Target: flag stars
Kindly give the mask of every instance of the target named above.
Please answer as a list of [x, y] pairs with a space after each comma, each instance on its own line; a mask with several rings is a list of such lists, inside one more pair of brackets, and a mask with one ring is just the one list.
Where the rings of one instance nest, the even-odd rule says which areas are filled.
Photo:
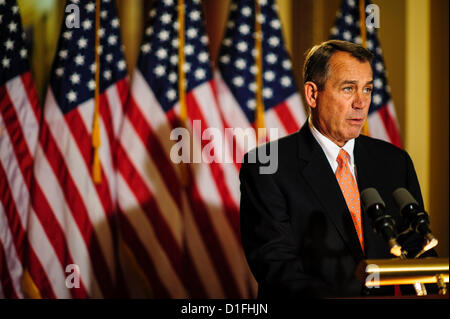
[[242, 24], [239, 28], [239, 32], [244, 35], [246, 35], [250, 33], [250, 27], [246, 24]]
[[75, 73], [70, 76], [70, 80], [72, 84], [76, 85], [80, 83], [80, 75], [76, 73]]
[[248, 46], [246, 42], [242, 41], [237, 44], [237, 49], [241, 52], [246, 52], [248, 48]]
[[112, 76], [112, 74], [110, 70], [106, 70], [103, 72], [103, 76], [106, 80], [110, 80]]
[[118, 28], [120, 26], [120, 22], [119, 22], [118, 18], [114, 18], [111, 22], [111, 26], [114, 28]]
[[178, 55], [172, 55], [169, 60], [170, 60], [170, 63], [174, 65], [176, 65], [178, 62]]
[[277, 47], [280, 43], [280, 42], [279, 38], [278, 38], [274, 36], [273, 36], [271, 37], [270, 37], [268, 41], [269, 45], [273, 47]]
[[23, 58], [27, 58], [28, 54], [28, 53], [27, 49], [23, 48], [22, 48], [19, 53], [22, 59]]
[[269, 82], [274, 80], [275, 78], [275, 73], [272, 71], [268, 71], [264, 72], [264, 78], [266, 81], [270, 81]]
[[78, 54], [75, 58], [75, 60], [74, 60], [76, 64], [76, 65], [80, 66], [84, 65], [84, 56], [80, 54]]
[[87, 19], [82, 22], [82, 26], [84, 30], [90, 30], [92, 27], [92, 21], [88, 19]]
[[196, 70], [194, 74], [196, 79], [199, 80], [203, 80], [206, 76], [206, 71], [200, 68]]
[[68, 54], [67, 50], [61, 50], [59, 53], [59, 57], [63, 59], [66, 59], [68, 55]]
[[250, 7], [244, 7], [241, 9], [241, 13], [246, 17], [249, 17], [252, 13], [252, 11]]
[[350, 31], [347, 31], [343, 32], [343, 38], [348, 41], [350, 41], [352, 37], [352, 36]]
[[220, 62], [224, 64], [228, 64], [230, 62], [230, 58], [229, 55], [224, 55], [220, 57]]
[[377, 62], [375, 65], [375, 67], [378, 72], [381, 72], [385, 69], [384, 68], [381, 62]]
[[141, 51], [145, 54], [149, 53], [151, 49], [151, 47], [149, 43], [145, 43], [145, 44], [141, 46]]
[[194, 48], [191, 44], [187, 44], [185, 47], [185, 51], [184, 49], [186, 55], [192, 55], [194, 52]]
[[91, 89], [91, 91], [95, 90], [96, 86], [96, 84], [94, 80], [92, 78], [88, 83], [87, 85], [90, 91]]
[[167, 51], [163, 48], [161, 48], [156, 51], [156, 56], [161, 60], [166, 58], [167, 56]]
[[158, 38], [162, 41], [166, 41], [168, 40], [170, 35], [168, 31], [164, 30], [162, 31], [158, 34]]
[[81, 49], [83, 49], [87, 47], [88, 40], [86, 38], [82, 37], [77, 41], [78, 48], [79, 47]]
[[89, 13], [94, 11], [95, 9], [95, 4], [92, 2], [88, 3], [85, 7], [86, 11], [89, 12]]
[[117, 67], [120, 71], [124, 71], [126, 68], [126, 64], [125, 59], [124, 61], [123, 59], [119, 61], [117, 65]]
[[170, 14], [166, 13], [164, 13], [161, 17], [160, 19], [163, 24], [169, 24], [172, 20], [172, 18]]
[[376, 105], [380, 105], [382, 101], [382, 99], [380, 95], [379, 94], [375, 94], [373, 97], [373, 103]]
[[155, 67], [154, 70], [155, 75], [159, 77], [163, 76], [165, 74], [165, 70], [164, 66], [160, 65], [159, 65]]
[[167, 91], [166, 96], [168, 99], [172, 101], [175, 100], [176, 96], [177, 96], [177, 92], [173, 89], [171, 89]]
[[238, 69], [242, 70], [246, 67], [246, 63], [244, 59], [240, 58], [241, 59], [237, 59], [235, 63], [235, 65]]
[[67, 100], [71, 103], [75, 102], [77, 98], [77, 95], [75, 91], [72, 90], [68, 92], [66, 96]]
[[244, 79], [240, 76], [237, 76], [233, 78], [232, 83], [237, 87], [242, 87], [244, 83]]
[[279, 20], [275, 19], [273, 19], [270, 23], [270, 24], [273, 29], [277, 29], [277, 30], [281, 28], [281, 24]]
[[291, 86], [292, 82], [291, 79], [287, 76], [283, 76], [281, 79], [281, 85], [285, 87], [287, 87]]
[[56, 69], [55, 72], [56, 76], [58, 77], [62, 77], [64, 73], [64, 68], [62, 67], [60, 67]]
[[117, 36], [113, 35], [110, 35], [108, 38], [108, 43], [109, 45], [113, 45], [117, 44]]
[[378, 89], [382, 88], [383, 83], [381, 79], [377, 78], [374, 81], [374, 87]]
[[346, 24], [351, 25], [353, 23], [353, 19], [351, 15], [347, 14], [349, 15], [346, 15], [344, 19]]
[[286, 70], [291, 70], [292, 66], [292, 62], [288, 59], [285, 59], [282, 63], [282, 67]]
[[271, 53], [266, 56], [266, 61], [271, 64], [273, 64], [277, 62], [277, 56], [275, 54]]
[[188, 38], [192, 39], [196, 38], [198, 33], [196, 29], [192, 28], [189, 28], [186, 33]]
[[2, 59], [2, 64], [4, 68], [9, 68], [10, 64], [10, 59], [9, 59], [5, 57], [5, 58]]
[[203, 51], [204, 52], [201, 52], [198, 56], [199, 61], [203, 63], [205, 63], [209, 60], [209, 56], [207, 52]]
[[11, 33], [12, 32], [16, 32], [17, 30], [17, 23], [11, 22], [8, 26], [8, 27]]
[[194, 11], [190, 12], [189, 16], [192, 21], [198, 21], [200, 18], [200, 11], [196, 10], [192, 10]]
[[14, 47], [14, 41], [13, 41], [10, 39], [8, 39], [5, 43], [6, 50], [12, 50]]

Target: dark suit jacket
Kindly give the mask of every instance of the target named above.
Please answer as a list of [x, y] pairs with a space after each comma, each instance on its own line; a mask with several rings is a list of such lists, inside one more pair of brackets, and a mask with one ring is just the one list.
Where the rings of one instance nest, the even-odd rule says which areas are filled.
[[[246, 154], [240, 171], [241, 189], [241, 226], [242, 242], [248, 263], [259, 285], [258, 297], [337, 296], [354, 296], [376, 292], [364, 288], [354, 274], [358, 264], [362, 259], [393, 258], [384, 239], [372, 229], [368, 216], [363, 212], [362, 216], [365, 247], [364, 253], [361, 249], [351, 217], [334, 174], [322, 149], [311, 133], [307, 122], [300, 131], [278, 140], [278, 170], [273, 174], [260, 174], [261, 162], [249, 163], [249, 153], [257, 153], [256, 149]], [[358, 187], [360, 192], [369, 186], [377, 189], [386, 204], [386, 208], [395, 218], [400, 230], [405, 229], [392, 197], [392, 192], [399, 187], [405, 187], [423, 207], [421, 192], [412, 161], [406, 152], [386, 142], [360, 135], [355, 141], [354, 154]], [[400, 244], [412, 254], [420, 250], [422, 241], [418, 236], [411, 233], [399, 239]], [[265, 145], [269, 150], [276, 151], [273, 142]], [[391, 292], [382, 291], [382, 295], [393, 293], [393, 288]]]

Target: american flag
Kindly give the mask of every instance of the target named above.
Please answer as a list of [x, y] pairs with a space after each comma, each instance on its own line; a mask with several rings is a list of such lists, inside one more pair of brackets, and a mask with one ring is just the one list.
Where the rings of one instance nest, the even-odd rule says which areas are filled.
[[0, 0], [0, 298], [23, 298], [23, 293], [20, 282], [23, 272], [24, 250], [27, 244], [26, 229], [30, 198], [29, 192], [31, 180], [33, 158], [36, 147], [39, 127], [40, 109], [28, 62], [28, 52], [25, 44], [19, 9], [15, 0]]
[[[69, 9], [64, 18], [46, 97], [43, 118], [35, 160], [32, 188], [32, 203], [28, 223], [28, 235], [30, 246], [27, 256], [27, 273], [26, 280], [27, 294], [32, 297], [55, 298], [105, 298], [117, 296], [119, 272], [116, 254], [117, 241], [115, 228], [116, 208], [115, 164], [113, 160], [119, 130], [123, 117], [123, 110], [128, 92], [127, 70], [121, 47], [120, 30], [114, 0], [102, 0], [100, 8], [96, 8], [96, 2], [73, 0], [66, 2], [79, 7], [80, 28], [70, 28], [71, 22], [78, 17]], [[101, 167], [101, 182], [97, 184], [93, 182], [92, 169], [93, 151], [91, 139], [94, 111], [95, 71], [95, 48], [96, 10], [100, 10], [100, 26], [98, 31], [100, 36], [100, 99], [99, 112], [101, 145], [99, 152]]]
[[[257, 53], [255, 46], [255, 25], [256, 9], [254, 0], [232, 0], [230, 7], [230, 11], [225, 34], [220, 50], [216, 75], [219, 100], [226, 127], [250, 128], [255, 125], [256, 92], [257, 88], [256, 82], [257, 68], [255, 57]], [[285, 47], [282, 32], [282, 25], [278, 15], [278, 8], [273, 0], [258, 0], [260, 11], [258, 22], [261, 26], [262, 38], [262, 74], [263, 82], [262, 93], [264, 104], [265, 125], [270, 140], [295, 132], [301, 127], [306, 119], [305, 111], [293, 76], [291, 59]], [[243, 141], [236, 140], [238, 151], [242, 155], [249, 149], [243, 149]], [[277, 133], [271, 137], [270, 128], [278, 129]]]
[[[123, 126], [118, 154], [118, 198], [120, 209], [120, 225], [124, 242], [126, 282], [130, 283], [132, 296], [164, 298], [182, 298], [186, 297], [209, 298], [237, 298], [253, 296], [255, 287], [242, 250], [239, 233], [239, 184], [236, 164], [231, 161], [221, 162], [217, 157], [227, 152], [229, 145], [225, 143], [222, 154], [218, 141], [223, 137], [224, 129], [216, 98], [216, 89], [208, 51], [208, 39], [205, 33], [200, 0], [184, 0], [184, 29], [178, 18], [178, 0], [173, 0], [157, 1], [150, 13], [140, 51], [137, 68], [133, 76], [132, 92]], [[180, 76], [178, 68], [180, 57], [178, 51], [180, 45], [179, 30], [184, 34], [184, 65], [187, 112], [186, 130], [192, 138], [191, 161], [195, 153], [211, 146], [214, 151], [213, 162], [202, 161], [183, 166], [172, 162], [171, 151], [176, 142], [170, 138], [173, 129], [185, 126], [180, 116], [179, 86]], [[205, 137], [209, 128], [215, 128], [220, 135], [218, 140]], [[182, 174], [183, 170], [189, 174], [188, 184], [184, 187]]]
[[[380, 45], [375, 27], [370, 25], [366, 27], [366, 46], [374, 55], [372, 63], [373, 77], [374, 85], [368, 119], [369, 136], [371, 136], [391, 143], [399, 147], [403, 146], [402, 145], [393, 102], [390, 93], [390, 88], [387, 81], [385, 66]], [[336, 15], [336, 21], [334, 25], [331, 29], [331, 39], [336, 39], [348, 41], [361, 44], [362, 40], [360, 33], [359, 8], [359, 0], [343, 0], [341, 6]], [[370, 4], [370, 0], [365, 0], [365, 9]]]

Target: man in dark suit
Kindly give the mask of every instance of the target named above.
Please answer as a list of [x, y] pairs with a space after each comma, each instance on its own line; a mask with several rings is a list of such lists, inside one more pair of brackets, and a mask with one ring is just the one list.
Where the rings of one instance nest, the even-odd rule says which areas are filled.
[[[358, 263], [363, 259], [394, 258], [390, 255], [388, 245], [380, 235], [374, 232], [369, 218], [361, 209], [358, 193], [368, 187], [375, 187], [386, 204], [386, 210], [392, 214], [399, 228], [404, 227], [392, 197], [393, 191], [402, 186], [407, 189], [423, 207], [421, 192], [412, 161], [406, 152], [386, 142], [360, 135], [361, 130], [367, 117], [373, 84], [371, 65], [372, 54], [359, 45], [342, 41], [330, 40], [312, 48], [307, 55], [304, 67], [304, 91], [306, 101], [310, 108], [310, 116], [300, 131], [263, 146], [266, 152], [276, 152], [277, 156], [269, 158], [278, 161], [276, 172], [268, 174], [263, 171], [264, 164], [256, 159], [261, 147], [246, 154], [240, 171], [241, 189], [241, 230], [243, 247], [250, 267], [259, 285], [258, 297], [341, 296], [357, 296], [376, 292], [363, 287], [354, 274]], [[410, 232], [398, 239], [411, 256], [422, 248], [422, 239]], [[379, 289], [382, 294], [393, 294], [393, 287], [387, 290]], [[349, 187], [354, 189], [356, 194], [345, 193]]]

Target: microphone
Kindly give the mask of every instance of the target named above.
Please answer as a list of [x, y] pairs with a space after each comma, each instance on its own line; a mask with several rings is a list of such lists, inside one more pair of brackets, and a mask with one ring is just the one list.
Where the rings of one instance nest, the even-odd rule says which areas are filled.
[[426, 241], [423, 248], [423, 252], [435, 247], [438, 243], [438, 241], [433, 235], [429, 227], [429, 216], [424, 210], [420, 208], [418, 203], [409, 192], [409, 191], [404, 188], [399, 188], [393, 192], [394, 200], [402, 215], [406, 219], [409, 224], [411, 229], [424, 237]]
[[367, 188], [361, 192], [361, 196], [362, 204], [364, 210], [368, 215], [371, 220], [374, 231], [382, 236], [384, 240], [388, 242], [391, 254], [398, 257], [402, 255], [402, 247], [398, 243], [396, 239], [397, 235], [395, 228], [395, 222], [392, 216], [385, 211], [386, 207], [384, 202], [381, 198], [378, 192], [375, 188]]

